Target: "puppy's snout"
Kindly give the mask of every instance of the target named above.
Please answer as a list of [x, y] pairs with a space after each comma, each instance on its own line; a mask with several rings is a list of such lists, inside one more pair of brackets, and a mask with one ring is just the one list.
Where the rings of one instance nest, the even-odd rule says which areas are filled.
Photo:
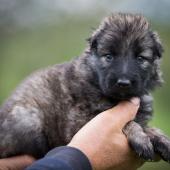
[[130, 88], [132, 84], [130, 80], [125, 78], [121, 78], [117, 80], [116, 85], [120, 88]]

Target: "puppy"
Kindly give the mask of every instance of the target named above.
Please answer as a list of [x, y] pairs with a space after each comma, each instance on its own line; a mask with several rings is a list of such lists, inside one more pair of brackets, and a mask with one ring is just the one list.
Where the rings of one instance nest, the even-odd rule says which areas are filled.
[[105, 18], [98, 28], [88, 40], [88, 45], [83, 54], [79, 57], [67, 63], [53, 66], [35, 73], [26, 79], [16, 90], [12, 95], [2, 106], [0, 110], [0, 158], [21, 154], [29, 154], [35, 157], [40, 158], [52, 148], [60, 145], [64, 145], [68, 143], [76, 132], [88, 121], [101, 112], [114, 106], [119, 102], [123, 100], [127, 100], [135, 96], [140, 97], [141, 101], [140, 108], [134, 121], [129, 122], [123, 130], [128, 139], [129, 143], [138, 155], [146, 160], [152, 160], [156, 151], [165, 161], [170, 161], [170, 140], [157, 129], [149, 128], [147, 124], [152, 115], [152, 97], [150, 93], [155, 87], [160, 85], [162, 81], [160, 67], [160, 62], [163, 50], [162, 46], [157, 34], [152, 31], [147, 21], [143, 16], [131, 14], [115, 13], [110, 16]]

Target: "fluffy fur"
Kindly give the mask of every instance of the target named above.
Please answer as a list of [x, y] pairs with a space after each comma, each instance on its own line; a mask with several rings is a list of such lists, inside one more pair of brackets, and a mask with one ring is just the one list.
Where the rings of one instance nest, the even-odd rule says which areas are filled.
[[141, 103], [139, 111], [134, 121], [127, 124], [124, 130], [130, 144], [139, 156], [147, 160], [153, 159], [155, 152], [159, 153], [165, 161], [170, 161], [170, 141], [166, 136], [154, 129], [148, 128], [147, 124], [152, 114], [152, 99], [150, 91], [162, 83], [160, 68], [159, 67], [163, 49], [161, 43], [157, 34], [152, 31], [146, 19], [140, 15], [117, 13], [105, 18], [97, 30], [92, 35], [89, 39], [88, 46], [81, 56], [67, 63], [55, 66], [36, 72], [26, 79], [16, 90], [0, 109], [0, 157], [6, 157], [21, 154], [30, 154], [36, 157], [41, 157], [52, 148], [60, 145], [64, 145], [68, 143], [76, 132], [88, 121], [101, 112], [114, 106], [121, 100], [127, 100], [133, 96], [137, 96], [141, 98]]

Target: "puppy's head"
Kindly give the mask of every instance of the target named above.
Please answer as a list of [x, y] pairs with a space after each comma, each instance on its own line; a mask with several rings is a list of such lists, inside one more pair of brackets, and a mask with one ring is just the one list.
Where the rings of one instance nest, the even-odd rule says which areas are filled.
[[105, 18], [97, 30], [94, 32], [89, 40], [89, 51], [90, 55], [88, 59], [91, 66], [98, 78], [99, 85], [104, 94], [104, 95], [120, 99], [125, 99], [134, 96], [140, 96], [144, 94], [153, 89], [156, 85], [160, 84], [161, 80], [161, 73], [159, 69], [159, 62], [161, 58], [163, 50], [161, 43], [157, 34], [152, 31], [147, 21], [143, 16], [134, 14], [125, 14], [120, 13], [116, 14], [113, 14], [109, 17]]

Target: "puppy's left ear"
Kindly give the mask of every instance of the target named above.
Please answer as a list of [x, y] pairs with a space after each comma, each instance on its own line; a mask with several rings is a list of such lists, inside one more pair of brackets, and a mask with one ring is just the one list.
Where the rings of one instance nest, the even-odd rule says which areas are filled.
[[154, 42], [154, 50], [153, 48], [154, 55], [158, 57], [159, 58], [163, 57], [162, 56], [162, 54], [164, 51], [162, 44], [157, 32], [156, 33], [155, 31], [151, 33], [151, 36]]
[[154, 67], [153, 65], [152, 69], [153, 67], [151, 80], [150, 85], [152, 86], [150, 86], [152, 90], [155, 86], [160, 86], [163, 82], [162, 73], [160, 69], [160, 63], [163, 51], [164, 51], [163, 48], [162, 44], [158, 35], [157, 32], [151, 32], [151, 36], [153, 40], [154, 45], [153, 48], [153, 53], [155, 57], [154, 64], [153, 62]]
[[92, 35], [91, 37], [87, 39], [87, 41], [89, 44], [91, 51], [97, 51], [97, 36], [96, 35]]

